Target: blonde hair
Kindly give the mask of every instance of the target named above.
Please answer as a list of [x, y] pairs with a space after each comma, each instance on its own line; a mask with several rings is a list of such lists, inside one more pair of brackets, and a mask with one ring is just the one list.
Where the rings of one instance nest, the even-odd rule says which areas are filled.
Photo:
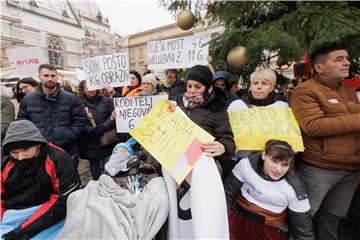
[[252, 84], [253, 82], [256, 78], [267, 81], [271, 84], [273, 88], [277, 85], [276, 84], [277, 77], [274, 71], [270, 69], [262, 68], [260, 68], [256, 70], [250, 75], [250, 83]]

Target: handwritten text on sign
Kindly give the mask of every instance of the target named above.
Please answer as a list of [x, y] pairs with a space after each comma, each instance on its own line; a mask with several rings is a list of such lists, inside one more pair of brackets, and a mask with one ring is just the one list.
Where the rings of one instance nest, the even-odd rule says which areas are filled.
[[86, 76], [87, 88], [90, 90], [102, 89], [107, 85], [114, 87], [126, 86], [130, 85], [129, 76], [129, 66], [127, 54], [123, 53], [116, 53], [118, 54], [99, 56], [83, 60], [83, 68]]
[[[200, 156], [199, 152], [201, 152], [201, 143], [208, 142], [214, 140], [212, 136], [193, 122], [178, 108], [173, 112], [168, 111], [169, 105], [166, 100], [161, 100], [139, 123], [130, 133], [145, 149], [151, 153], [155, 158], [167, 171], [171, 173], [177, 182], [181, 183], [186, 176], [191, 170], [193, 165]], [[195, 159], [186, 159], [190, 157], [197, 158]]]
[[148, 58], [148, 69], [159, 69], [176, 68], [191, 67], [197, 64], [207, 65], [208, 63], [207, 56], [208, 58], [208, 51], [209, 45], [207, 44], [210, 39], [209, 35], [204, 35], [200, 36], [196, 36], [177, 38], [151, 42], [148, 42], [147, 46]]
[[11, 67], [18, 76], [19, 77], [34, 77], [38, 76], [38, 68], [40, 64], [45, 63], [42, 56], [43, 56], [42, 51], [40, 47], [18, 47], [20, 48], [6, 49], [6, 53], [8, 57]]
[[135, 127], [138, 122], [152, 109], [154, 105], [162, 99], [167, 99], [169, 95], [159, 95], [157, 96], [142, 96], [138, 97], [120, 98], [114, 98], [114, 105], [116, 113], [116, 126], [117, 132], [128, 132]]
[[303, 143], [299, 126], [290, 108], [270, 108], [260, 107], [258, 108], [254, 108], [238, 110], [233, 110], [229, 111], [230, 122], [234, 134], [236, 146], [240, 150], [263, 150], [266, 141], [272, 139], [277, 139], [286, 141], [297, 151], [304, 151]]

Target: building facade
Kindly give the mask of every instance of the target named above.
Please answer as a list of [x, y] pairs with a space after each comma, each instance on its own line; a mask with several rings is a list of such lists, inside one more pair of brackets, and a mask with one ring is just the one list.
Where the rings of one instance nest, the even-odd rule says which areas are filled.
[[0, 16], [1, 26], [1, 36], [0, 43], [1, 47], [0, 62], [0, 68], [3, 70], [9, 69], [10, 65], [5, 50], [9, 48], [38, 46], [42, 49], [43, 59], [48, 59], [48, 63], [53, 64], [60, 70], [73, 71], [77, 68], [82, 68], [82, 59], [98, 55], [109, 54], [114, 53], [121, 50], [121, 44], [122, 40], [120, 36], [116, 34], [112, 34], [108, 20], [103, 16], [95, 2], [92, 0], [83, 1], [51, 0], [47, 1], [33, 0], [7, 0], [1, 2], [1, 12]]

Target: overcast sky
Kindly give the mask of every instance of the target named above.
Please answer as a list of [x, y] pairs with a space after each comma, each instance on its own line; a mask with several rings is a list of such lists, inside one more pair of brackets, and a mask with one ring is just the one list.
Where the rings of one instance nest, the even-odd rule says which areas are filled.
[[166, 11], [161, 7], [160, 7], [156, 0], [95, 0], [104, 15], [108, 17], [112, 30], [122, 35], [129, 34], [133, 34], [138, 32], [147, 30], [165, 25], [170, 24], [175, 22], [175, 18], [172, 17], [170, 13]]

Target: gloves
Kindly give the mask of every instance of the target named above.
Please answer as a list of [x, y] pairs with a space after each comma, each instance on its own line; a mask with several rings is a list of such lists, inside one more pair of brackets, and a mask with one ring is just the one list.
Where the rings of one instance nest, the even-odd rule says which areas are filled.
[[2, 238], [5, 240], [25, 240], [30, 239], [30, 238], [21, 227], [19, 227], [7, 233], [2, 235]]
[[97, 126], [92, 130], [92, 135], [96, 136], [100, 136], [104, 134], [106, 130], [105, 131], [105, 126], [101, 125]]

